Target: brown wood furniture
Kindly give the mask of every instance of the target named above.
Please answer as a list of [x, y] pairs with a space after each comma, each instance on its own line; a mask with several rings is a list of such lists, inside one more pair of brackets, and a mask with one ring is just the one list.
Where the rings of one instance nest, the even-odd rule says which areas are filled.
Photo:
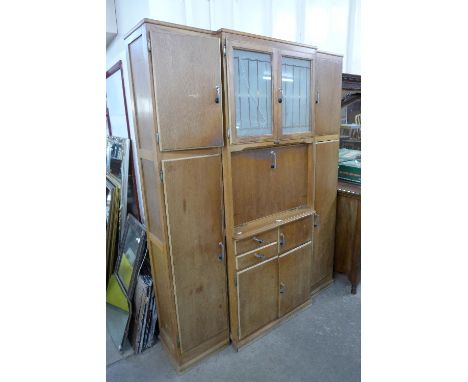
[[205, 355], [227, 344], [229, 340], [228, 305], [224, 243], [222, 167], [221, 148], [223, 144], [222, 105], [217, 94], [221, 84], [220, 38], [213, 32], [144, 20], [127, 37], [127, 54], [131, 87], [136, 141], [142, 184], [150, 257], [157, 301], [161, 340], [178, 370], [186, 368]]
[[338, 170], [338, 149], [339, 145], [338, 138], [336, 135], [336, 139], [328, 140], [324, 140], [317, 136], [315, 145], [316, 159], [315, 208], [317, 215], [315, 226], [313, 262], [312, 271], [312, 292], [315, 293], [332, 282], [333, 276], [333, 262], [335, 237], [336, 199], [336, 193]]
[[236, 349], [252, 340], [309, 303], [311, 294], [331, 283], [333, 254], [341, 80], [341, 57], [317, 51], [314, 47], [222, 29], [214, 32], [144, 19], [126, 37], [136, 135], [151, 263], [157, 298], [161, 340], [179, 370], [186, 368], [202, 357], [227, 344], [230, 337]]
[[341, 57], [317, 51], [314, 47], [222, 29], [220, 35], [223, 46], [223, 91], [226, 144], [223, 150], [223, 169], [231, 340], [236, 348], [241, 347], [310, 303], [310, 296], [332, 282], [338, 150], [338, 136], [340, 121]]
[[338, 194], [336, 223], [334, 268], [335, 272], [346, 273], [352, 285], [351, 293], [355, 294], [360, 277], [361, 251], [360, 244], [361, 234], [360, 230], [361, 198], [361, 186], [340, 180], [338, 183]]

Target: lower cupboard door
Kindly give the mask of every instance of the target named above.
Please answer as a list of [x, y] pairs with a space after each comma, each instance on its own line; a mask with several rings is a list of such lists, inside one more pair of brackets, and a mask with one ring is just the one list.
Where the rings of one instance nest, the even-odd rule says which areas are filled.
[[309, 297], [310, 293], [310, 271], [312, 255], [312, 245], [310, 242], [279, 257], [279, 294], [280, 298], [279, 305], [279, 317], [283, 316], [305, 302]]
[[244, 338], [271, 322], [277, 318], [278, 302], [278, 268], [277, 257], [273, 260], [268, 261], [243, 271], [238, 272], [238, 286], [239, 338]]
[[164, 189], [166, 206], [169, 242], [173, 275], [177, 318], [180, 335], [180, 348], [183, 353], [191, 350], [223, 332], [228, 332], [227, 295], [225, 260], [221, 253], [220, 243], [223, 242], [221, 170], [221, 159], [219, 154], [215, 154], [162, 161], [164, 177]]

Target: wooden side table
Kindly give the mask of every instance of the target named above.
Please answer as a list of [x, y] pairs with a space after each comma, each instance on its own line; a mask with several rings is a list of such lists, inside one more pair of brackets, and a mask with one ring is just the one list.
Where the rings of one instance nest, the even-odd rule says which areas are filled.
[[335, 242], [334, 271], [347, 274], [352, 286], [351, 293], [356, 294], [357, 286], [360, 280], [361, 256], [361, 186], [355, 184], [340, 180], [338, 183], [336, 224], [335, 233]]

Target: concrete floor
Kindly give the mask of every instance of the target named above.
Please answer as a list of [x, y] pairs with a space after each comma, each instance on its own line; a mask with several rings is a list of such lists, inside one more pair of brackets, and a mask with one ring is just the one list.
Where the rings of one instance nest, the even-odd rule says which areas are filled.
[[[140, 355], [125, 355], [116, 361], [114, 353], [116, 349], [108, 349], [107, 382], [177, 381], [216, 382], [233, 381], [247, 382], [278, 381], [360, 382], [360, 333], [360, 299], [360, 286], [356, 295], [350, 295], [350, 284], [343, 275], [336, 275], [335, 282], [315, 298], [311, 306], [295, 315], [290, 319], [261, 338], [237, 352], [229, 346], [205, 359], [199, 364], [180, 375], [175, 372], [160, 343]], [[113, 344], [108, 342], [108, 348]]]

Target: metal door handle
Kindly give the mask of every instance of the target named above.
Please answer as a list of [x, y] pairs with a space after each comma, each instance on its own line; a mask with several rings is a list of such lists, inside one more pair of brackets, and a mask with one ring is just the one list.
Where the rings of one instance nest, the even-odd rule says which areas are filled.
[[314, 219], [314, 227], [319, 227], [320, 225], [320, 215], [316, 213], [315, 212]]
[[282, 103], [283, 99], [283, 92], [282, 88], [279, 88], [278, 91], [279, 94], [278, 99], [278, 103]]
[[258, 238], [254, 236], [253, 238], [252, 236], [252, 240], [253, 240], [258, 243], [260, 243], [260, 244], [264, 242], [264, 240], [260, 239], [258, 239]]
[[263, 254], [255, 253], [254, 256], [258, 259], [262, 260], [266, 258], [267, 257]]
[[272, 160], [271, 167], [272, 169], [276, 169], [277, 167], [277, 157], [276, 152], [272, 150], [273, 151], [270, 151], [271, 156], [272, 154]]
[[321, 91], [317, 90], [316, 99], [316, 104], [319, 104], [320, 100], [320, 92]]
[[220, 86], [218, 85], [215, 87], [216, 91], [215, 103], [219, 103], [220, 101]]
[[286, 244], [286, 241], [284, 233], [280, 233], [280, 238], [279, 242], [280, 246], [282, 246]]
[[285, 284], [282, 282], [280, 282], [279, 292], [282, 294], [286, 292], [286, 288], [287, 289]]
[[221, 261], [224, 261], [225, 255], [225, 250], [223, 242], [219, 242], [219, 245], [221, 249], [221, 253], [218, 255], [218, 259]]

